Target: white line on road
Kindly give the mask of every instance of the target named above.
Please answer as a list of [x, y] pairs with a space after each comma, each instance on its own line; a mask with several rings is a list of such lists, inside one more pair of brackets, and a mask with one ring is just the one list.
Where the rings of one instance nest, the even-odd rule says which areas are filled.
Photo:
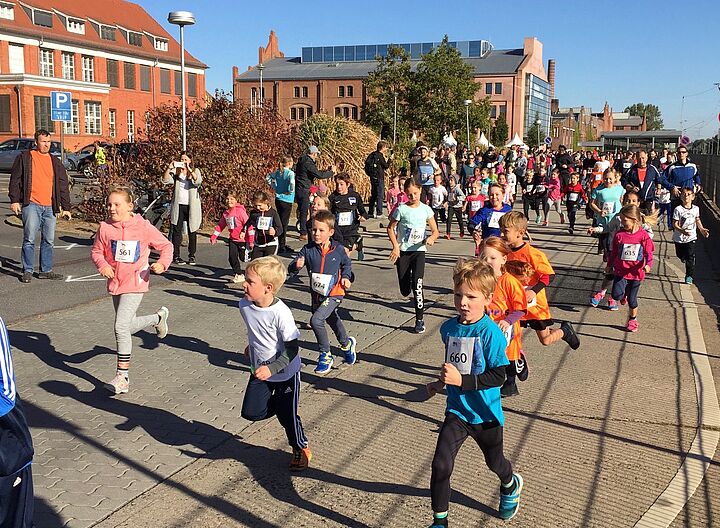
[[101, 276], [99, 272], [91, 275], [79, 277], [75, 277], [75, 279], [73, 275], [68, 275], [65, 280], [65, 282], [76, 282], [99, 281], [103, 281], [107, 279]]
[[[720, 427], [720, 408], [715, 387], [715, 383], [707, 353], [699, 317], [690, 286], [680, 285], [681, 295], [684, 306], [685, 319], [688, 336], [688, 350], [698, 352], [689, 355], [693, 370], [698, 404], [698, 425], [696, 435], [690, 448], [676, 474], [663, 492], [637, 522], [634, 528], [656, 528], [669, 526], [685, 506], [701, 483], [713, 459], [720, 437], [720, 431], [708, 429]], [[666, 265], [682, 280], [685, 276], [678, 267], [666, 260]]]

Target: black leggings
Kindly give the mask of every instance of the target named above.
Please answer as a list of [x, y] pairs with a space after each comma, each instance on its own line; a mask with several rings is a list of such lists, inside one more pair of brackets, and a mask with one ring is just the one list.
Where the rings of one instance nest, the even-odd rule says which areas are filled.
[[273, 244], [271, 245], [263, 246], [259, 246], [255, 245], [252, 250], [250, 258], [253, 260], [260, 257], [277, 255], [278, 249], [278, 244]]
[[455, 458], [460, 448], [468, 436], [472, 437], [480, 448], [484, 456], [487, 467], [500, 477], [501, 484], [509, 484], [512, 479], [512, 465], [503, 455], [503, 427], [497, 422], [482, 423], [474, 425], [463, 421], [453, 413], [447, 413], [439, 434], [432, 465], [431, 488], [432, 512], [445, 512], [449, 510], [450, 487], [450, 477], [453, 471]]
[[570, 229], [574, 229], [576, 222], [577, 204], [575, 203], [574, 202], [571, 206], [568, 202], [567, 209], [567, 211]]
[[446, 234], [450, 235], [453, 216], [454, 216], [457, 222], [459, 227], [459, 232], [461, 236], [464, 232], [464, 224], [462, 208], [449, 207], [447, 211]]
[[172, 238], [173, 248], [173, 258], [180, 258], [180, 248], [183, 237], [183, 223], [188, 222], [188, 236], [189, 240], [188, 249], [189, 257], [194, 257], [196, 252], [197, 242], [197, 232], [190, 231], [189, 227], [190, 223], [189, 218], [189, 205], [178, 205], [178, 222], [174, 225]]
[[278, 236], [279, 246], [282, 249], [286, 247], [286, 235], [291, 214], [293, 204], [277, 199], [275, 201], [276, 210], [280, 219], [282, 227], [282, 233]]
[[400, 290], [403, 296], [413, 294], [415, 308], [416, 320], [422, 320], [424, 308], [423, 287], [423, 280], [425, 264], [425, 251], [410, 251], [408, 252], [401, 252], [396, 264]]
[[634, 309], [638, 307], [638, 295], [641, 282], [640, 280], [625, 279], [625, 278], [619, 276], [615, 276], [613, 282], [611, 297], [616, 301], [620, 301], [623, 297], [627, 297], [627, 302], [630, 308]]
[[685, 243], [675, 243], [676, 256], [683, 262], [685, 263], [685, 276], [690, 278], [694, 277], [695, 265], [696, 260], [695, 249], [696, 241], [693, 241]]
[[244, 254], [246, 249], [246, 245], [245, 242], [242, 242], [230, 240], [229, 243], [229, 262], [232, 269], [234, 273], [238, 275], [243, 273], [242, 262], [244, 258]]

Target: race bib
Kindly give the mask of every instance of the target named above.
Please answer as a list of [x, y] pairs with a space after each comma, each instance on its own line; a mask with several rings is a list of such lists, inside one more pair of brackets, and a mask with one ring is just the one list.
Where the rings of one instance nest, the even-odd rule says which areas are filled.
[[642, 256], [642, 248], [640, 244], [623, 244], [621, 256], [621, 260], [626, 261], [637, 261], [641, 260]]
[[546, 186], [544, 185], [538, 185], [536, 188], [536, 192], [540, 193], [545, 192], [546, 188]]
[[481, 186], [481, 194], [486, 195], [487, 195], [489, 187], [489, 183], [483, 183]]
[[511, 325], [503, 332], [507, 341], [508, 345], [509, 345], [512, 340], [514, 336], [514, 325]]
[[488, 227], [491, 228], [495, 228], [499, 229], [499, 221], [501, 217], [505, 215], [505, 212], [494, 211], [491, 215], [488, 222]]
[[579, 193], [573, 192], [572, 192], [568, 194], [568, 201], [574, 202], [578, 201], [579, 197]]
[[607, 202], [604, 202], [602, 206], [602, 216], [607, 216], [611, 214], [613, 214], [615, 207], [615, 202], [611, 201]]
[[257, 229], [260, 230], [265, 231], [272, 227], [272, 217], [268, 216], [260, 216], [257, 220]]
[[474, 200], [470, 202], [470, 211], [474, 213], [478, 211], [482, 206], [483, 205], [481, 201], [478, 200]]
[[111, 242], [114, 246], [114, 258], [116, 262], [131, 263], [137, 262], [140, 255], [140, 241], [127, 241], [119, 240]]
[[424, 227], [420, 228], [409, 228], [409, 227], [405, 229], [404, 239], [406, 243], [413, 245], [421, 243], [424, 241], [426, 231]]
[[526, 188], [526, 192], [528, 193], [532, 193], [534, 188], [534, 186], [532, 185], [527, 185]]
[[475, 338], [467, 337], [448, 337], [448, 343], [446, 349], [446, 362], [455, 366], [461, 375], [471, 374], [471, 370], [474, 348]]
[[434, 172], [434, 169], [432, 165], [420, 165], [419, 170], [421, 178], [422, 185], [426, 185], [430, 183]]
[[236, 218], [233, 216], [228, 216], [226, 219], [226, 223], [229, 230], [234, 230], [236, 227]]
[[313, 291], [323, 296], [327, 296], [329, 293], [333, 284], [333, 275], [318, 273], [313, 272], [311, 276], [311, 287]]
[[354, 219], [354, 215], [352, 211], [347, 212], [342, 212], [337, 214], [337, 220], [338, 226], [349, 226], [353, 224]]

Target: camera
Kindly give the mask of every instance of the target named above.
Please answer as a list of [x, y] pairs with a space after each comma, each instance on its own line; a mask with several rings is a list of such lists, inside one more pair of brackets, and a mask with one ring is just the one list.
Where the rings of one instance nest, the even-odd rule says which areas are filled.
[[185, 168], [185, 163], [181, 161], [174, 161], [173, 164], [174, 168]]

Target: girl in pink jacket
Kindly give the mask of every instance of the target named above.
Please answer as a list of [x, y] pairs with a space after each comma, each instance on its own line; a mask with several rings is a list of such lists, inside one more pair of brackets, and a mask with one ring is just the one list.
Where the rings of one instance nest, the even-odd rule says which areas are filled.
[[[115, 188], [108, 197], [109, 219], [100, 223], [92, 250], [92, 259], [101, 275], [107, 278], [107, 288], [112, 297], [115, 314], [115, 330], [117, 346], [117, 370], [115, 378], [103, 386], [114, 394], [128, 393], [129, 389], [128, 372], [132, 349], [132, 333], [153, 325], [160, 339], [164, 338], [168, 331], [167, 321], [169, 312], [163, 305], [155, 314], [137, 317], [136, 313], [144, 294], [149, 288], [149, 272], [161, 274], [168, 268], [172, 260], [173, 247], [171, 242], [146, 219], [133, 213], [133, 200], [128, 188]], [[149, 264], [150, 248], [160, 251], [160, 258], [156, 263]]]
[[247, 250], [247, 243], [252, 241], [245, 239], [253, 235], [252, 231], [246, 234], [247, 225], [249, 216], [244, 206], [238, 202], [236, 193], [230, 190], [226, 195], [225, 199], [227, 207], [213, 233], [210, 238], [211, 245], [216, 245], [218, 236], [227, 228], [229, 232], [229, 263], [235, 275], [230, 279], [230, 283], [242, 283], [245, 279], [242, 267], [242, 262], [247, 260], [246, 254]]

